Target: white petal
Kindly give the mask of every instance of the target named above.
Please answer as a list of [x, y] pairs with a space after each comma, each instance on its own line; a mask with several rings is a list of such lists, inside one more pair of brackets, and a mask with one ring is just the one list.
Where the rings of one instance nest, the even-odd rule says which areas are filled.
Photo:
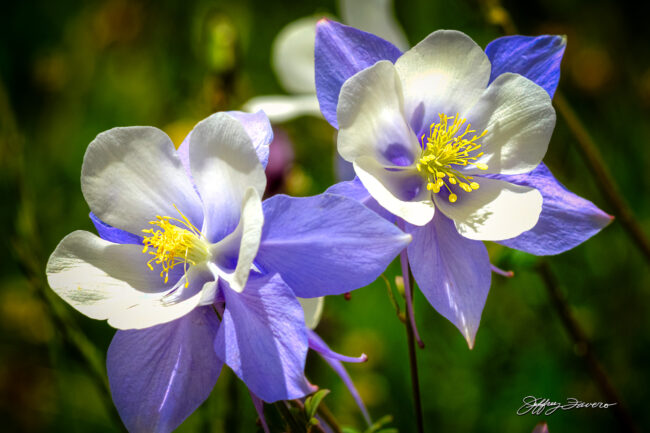
[[475, 181], [481, 185], [479, 189], [468, 193], [463, 191], [457, 192], [458, 200], [454, 203], [449, 203], [447, 199], [437, 194], [434, 197], [435, 204], [444, 214], [453, 220], [459, 233], [468, 239], [497, 241], [512, 238], [534, 227], [539, 218], [542, 206], [542, 195], [538, 190], [513, 184], [500, 180], [481, 177], [475, 177]]
[[251, 140], [241, 123], [226, 113], [217, 113], [200, 122], [191, 133], [189, 154], [192, 174], [204, 205], [205, 223], [202, 232], [210, 242], [217, 242], [235, 229], [240, 219], [241, 206], [248, 189], [253, 187], [261, 197], [266, 185], [266, 177]]
[[345, 82], [341, 89], [337, 111], [339, 130], [337, 145], [339, 153], [347, 161], [352, 162], [361, 157], [371, 157], [384, 166], [411, 166], [421, 150], [418, 141], [403, 115], [403, 104], [401, 84], [394, 65], [388, 61], [381, 61], [368, 68], [359, 72]]
[[363, 185], [378, 203], [390, 212], [412, 224], [420, 226], [427, 224], [433, 217], [435, 209], [430, 193], [426, 188], [425, 182], [414, 169], [399, 171], [388, 171], [369, 158], [359, 158], [354, 163], [354, 168], [356, 173]]
[[[214, 245], [211, 252], [219, 268], [219, 276], [225, 279], [233, 290], [240, 292], [244, 289], [251, 269], [260, 244], [264, 217], [260, 196], [254, 188], [249, 188], [243, 200], [241, 210], [241, 219], [235, 230], [220, 242]], [[235, 270], [231, 269], [234, 261], [236, 263]]]
[[200, 226], [203, 219], [200, 201], [176, 153], [174, 145], [165, 133], [154, 127], [128, 127], [111, 129], [98, 135], [90, 144], [85, 154], [82, 168], [81, 183], [83, 194], [93, 213], [109, 225], [139, 235], [157, 215], [178, 217], [178, 211], [174, 208], [175, 204], [195, 225]]
[[176, 290], [180, 290], [184, 292], [191, 292], [192, 294], [181, 299], [173, 299], [164, 297], [160, 298], [144, 300], [132, 304], [124, 310], [108, 318], [108, 324], [115, 328], [124, 330], [129, 329], [142, 329], [164, 323], [170, 322], [184, 316], [199, 306], [203, 296], [203, 291], [202, 287], [213, 285], [215, 281], [204, 282], [206, 278], [212, 277], [212, 274], [198, 267], [194, 266], [188, 270], [188, 277], [190, 281], [197, 280], [201, 282], [195, 282], [190, 290], [184, 290], [184, 282], [180, 280]]
[[339, 0], [339, 8], [344, 22], [348, 25], [372, 34], [376, 35], [392, 43], [401, 50], [407, 50], [409, 45], [405, 35], [401, 27], [395, 18], [393, 4], [392, 0]]
[[279, 80], [286, 90], [293, 93], [310, 93], [315, 94], [314, 51], [317, 17], [305, 17], [292, 22], [282, 29], [274, 41], [272, 48], [272, 64]]
[[544, 89], [521, 75], [506, 73], [501, 75], [488, 87], [479, 100], [466, 115], [467, 119], [478, 134], [487, 129], [487, 134], [478, 142], [482, 144], [480, 151], [486, 153], [479, 161], [488, 165], [488, 170], [485, 171], [470, 167], [466, 172], [479, 174], [488, 173], [521, 174], [533, 170], [542, 160], [546, 152], [555, 125], [556, 117], [549, 95]]
[[199, 301], [199, 306], [211, 305], [214, 303], [217, 295], [218, 285], [218, 277], [212, 273], [215, 279], [204, 284], [204, 285], [201, 291], [201, 297]]
[[288, 121], [298, 117], [307, 115], [322, 118], [320, 107], [315, 93], [300, 95], [272, 95], [255, 97], [246, 102], [242, 109], [245, 111], [253, 113], [262, 109], [272, 123], [278, 123]]
[[324, 297], [308, 298], [303, 298], [297, 297], [298, 300], [303, 308], [305, 321], [306, 324], [309, 329], [313, 329], [317, 326], [319, 322], [321, 317], [324, 304]]
[[68, 303], [83, 314], [93, 319], [108, 320], [110, 325], [121, 329], [144, 328], [173, 320], [186, 314], [198, 304], [201, 295], [200, 291], [203, 281], [200, 269], [189, 268], [188, 278], [191, 283], [188, 289], [184, 287], [185, 279], [181, 278], [175, 285], [164, 285], [158, 270], [152, 271], [146, 265], [151, 256], [143, 253], [141, 245], [121, 244], [114, 244], [85, 231], [76, 231], [64, 238], [52, 254], [48, 262], [46, 271], [50, 287]]
[[417, 133], [438, 119], [438, 114], [442, 113], [453, 116], [457, 112], [463, 113], [473, 105], [487, 86], [490, 77], [491, 65], [483, 50], [470, 38], [461, 32], [448, 30], [440, 30], [431, 34], [399, 58], [395, 65], [402, 80], [407, 118]]

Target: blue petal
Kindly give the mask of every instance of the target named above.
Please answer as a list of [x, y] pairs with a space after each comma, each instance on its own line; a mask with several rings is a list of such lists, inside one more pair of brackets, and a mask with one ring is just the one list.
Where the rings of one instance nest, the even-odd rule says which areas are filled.
[[[309, 338], [310, 348], [311, 348], [319, 353], [341, 379], [356, 402], [367, 424], [370, 426], [372, 422], [368, 411], [352, 380], [347, 371], [341, 362], [342, 358], [347, 358], [332, 351], [322, 339], [313, 331], [309, 329]], [[350, 362], [360, 362], [353, 358]], [[365, 362], [366, 358], [361, 362]]]
[[322, 356], [331, 359], [343, 362], [356, 363], [363, 363], [369, 359], [365, 353], [358, 357], [352, 357], [340, 354], [330, 349], [327, 345], [313, 330], [309, 329], [308, 332], [308, 340], [309, 348], [317, 352]]
[[237, 293], [226, 285], [222, 287], [226, 305], [219, 331], [214, 343], [215, 352], [237, 375], [255, 395], [267, 402], [299, 398], [313, 392], [304, 376], [304, 368], [308, 346], [307, 332], [301, 306], [291, 290], [278, 274], [264, 276], [252, 275], [242, 293]]
[[341, 195], [355, 200], [377, 213], [385, 219], [392, 223], [396, 223], [396, 217], [377, 202], [370, 194], [363, 185], [359, 178], [355, 177], [353, 180], [340, 182], [333, 185], [325, 191], [325, 193]]
[[202, 307], [175, 321], [142, 330], [117, 331], [108, 350], [107, 360], [108, 377], [114, 402], [125, 425], [130, 433], [164, 433], [173, 431], [208, 397], [218, 378], [222, 365], [211, 347], [220, 324], [212, 307]]
[[613, 218], [598, 208], [593, 203], [574, 194], [557, 181], [547, 167], [542, 162], [536, 169], [529, 173], [518, 175], [495, 175], [494, 177], [519, 185], [528, 186], [538, 189], [543, 197], [542, 211], [537, 224], [530, 230], [512, 239], [498, 242], [503, 245], [537, 255], [551, 255], [558, 254], [573, 248], [590, 238], [611, 222]]
[[391, 43], [369, 33], [326, 19], [323, 19], [317, 23], [315, 46], [315, 78], [317, 94], [321, 110], [326, 120], [334, 127], [338, 128], [336, 112], [340, 90], [344, 82], [353, 75], [381, 60], [387, 60], [394, 62], [402, 55], [401, 51]]
[[485, 51], [492, 64], [490, 83], [500, 75], [507, 72], [517, 73], [531, 80], [546, 90], [552, 98], [556, 90], [560, 77], [560, 65], [566, 46], [566, 38], [559, 36], [544, 35], [539, 37], [519, 36], [507, 36], [496, 39], [488, 44]]
[[308, 298], [343, 293], [365, 286], [375, 280], [410, 240], [410, 236], [405, 233], [356, 201], [337, 195], [324, 194], [313, 197], [294, 198], [278, 194], [263, 203], [265, 222], [260, 246], [256, 261], [266, 271], [279, 272], [297, 296]]
[[414, 278], [431, 305], [442, 315], [453, 323], [461, 332], [471, 348], [474, 344], [475, 337], [489, 290], [491, 279], [491, 269], [489, 259], [485, 245], [479, 241], [470, 240], [458, 234], [453, 222], [440, 212], [436, 212], [432, 221], [423, 227], [407, 224], [406, 230], [413, 235], [413, 241], [409, 246], [407, 251]]
[[95, 226], [99, 236], [103, 239], [118, 244], [142, 244], [142, 238], [131, 233], [114, 227], [107, 224], [101, 220], [92, 212], [90, 212], [89, 217]]

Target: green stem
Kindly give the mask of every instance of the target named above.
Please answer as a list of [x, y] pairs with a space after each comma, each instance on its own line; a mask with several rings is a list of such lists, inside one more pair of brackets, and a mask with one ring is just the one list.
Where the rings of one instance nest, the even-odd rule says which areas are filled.
[[404, 315], [401, 311], [400, 307], [393, 292], [391, 284], [387, 277], [383, 274], [379, 275], [384, 281], [386, 285], [389, 298], [392, 305], [396, 312], [397, 317], [404, 323], [406, 323], [406, 319]]
[[343, 433], [335, 418], [332, 412], [324, 402], [321, 402], [317, 410], [318, 415], [328, 424], [334, 433]]
[[232, 375], [228, 375], [229, 382], [227, 384], [227, 389], [229, 405], [228, 410], [225, 415], [225, 425], [228, 426], [228, 431], [231, 432], [236, 433], [241, 431], [241, 423], [239, 422], [241, 418], [239, 412], [240, 411], [239, 404], [239, 392], [238, 385], [239, 387], [238, 379]]
[[409, 364], [411, 372], [411, 380], [417, 429], [418, 433], [424, 433], [422, 408], [417, 364], [416, 349], [416, 338], [412, 324], [414, 320], [412, 308], [408, 308], [409, 304], [412, 305], [412, 291], [406, 289], [412, 287], [413, 280], [412, 275], [406, 254], [406, 249], [401, 254], [401, 262], [405, 288], [406, 315], [405, 327], [407, 334], [407, 339], [409, 355]]
[[280, 413], [282, 417], [288, 424], [290, 433], [307, 433], [306, 426], [301, 423], [295, 419], [288, 406], [286, 401], [280, 401], [273, 404]]

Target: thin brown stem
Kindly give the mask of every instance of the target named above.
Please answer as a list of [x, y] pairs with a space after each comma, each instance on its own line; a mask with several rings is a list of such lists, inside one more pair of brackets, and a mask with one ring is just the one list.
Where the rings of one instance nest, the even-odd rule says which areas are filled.
[[[555, 106], [566, 122], [569, 129], [576, 139], [580, 152], [602, 193], [613, 209], [630, 237], [646, 258], [650, 260], [650, 243], [633, 213], [619, 192], [617, 187], [606, 166], [595, 142], [562, 93], [558, 91], [555, 95]], [[613, 407], [615, 415], [625, 432], [639, 432], [626, 408], [622, 403], [617, 392], [595, 354], [584, 332], [571, 313], [569, 307], [559, 289], [558, 284], [547, 262], [542, 262], [538, 270], [544, 282], [552, 304], [560, 317], [562, 323], [579, 351], [579, 355], [584, 359], [591, 374], [607, 401], [618, 403]], [[505, 34], [510, 35], [518, 33], [516, 26], [509, 13], [501, 4], [500, 0], [481, 0], [487, 21], [492, 24], [500, 26]]]
[[605, 199], [614, 211], [615, 215], [632, 240], [649, 262], [650, 260], [650, 242], [626, 201], [620, 193], [616, 184], [611, 175], [595, 142], [563, 94], [558, 91], [554, 99], [555, 106], [564, 119], [569, 129], [575, 137], [575, 141], [586, 164]]
[[334, 433], [342, 433], [342, 430], [332, 412], [324, 402], [321, 402], [318, 407], [317, 412], [320, 417], [328, 424]]
[[423, 419], [417, 362], [416, 349], [416, 338], [412, 324], [414, 320], [412, 308], [408, 308], [408, 304], [412, 305], [413, 299], [411, 290], [406, 290], [406, 287], [412, 287], [413, 279], [409, 264], [406, 258], [406, 251], [403, 250], [401, 260], [405, 289], [405, 301], [407, 306], [406, 311], [406, 321], [405, 326], [407, 334], [407, 339], [409, 355], [409, 364], [411, 372], [411, 376], [412, 390], [417, 429], [418, 433], [424, 433]]
[[[408, 260], [408, 254], [405, 248], [400, 254], [400, 262], [403, 274], [404, 294], [407, 323], [411, 328], [412, 333], [416, 343], [422, 350], [425, 346], [424, 343], [420, 337], [417, 328], [413, 308], [413, 281]], [[398, 226], [405, 232], [405, 221], [399, 221]]]
[[286, 401], [279, 401], [273, 404], [287, 424], [291, 433], [307, 433], [306, 426], [297, 420], [296, 420], [291, 411]]
[[561, 292], [557, 281], [548, 263], [544, 260], [537, 268], [547, 290], [551, 303], [558, 314], [563, 325], [576, 347], [578, 355], [585, 362], [590, 373], [608, 403], [616, 403], [612, 408], [622, 431], [634, 433], [639, 431], [635, 425], [627, 409], [622, 403], [618, 393], [611, 382], [606, 372], [597, 357], [585, 333], [572, 314], [569, 306]]
[[[601, 193], [613, 210], [613, 213], [618, 219], [632, 241], [646, 258], [650, 262], [650, 240], [637, 220], [633, 212], [621, 194], [603, 159], [601, 152], [587, 129], [563, 94], [558, 90], [555, 95], [554, 100], [555, 107], [566, 123], [574, 138], [580, 154], [592, 175]], [[500, 0], [481, 0], [486, 20], [491, 24], [499, 26], [506, 35], [518, 34], [517, 28], [509, 13], [501, 4]]]

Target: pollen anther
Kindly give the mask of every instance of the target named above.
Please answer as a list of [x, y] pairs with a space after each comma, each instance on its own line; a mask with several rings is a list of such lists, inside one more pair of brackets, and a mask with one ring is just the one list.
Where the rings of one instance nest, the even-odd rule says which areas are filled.
[[[419, 159], [416, 164], [416, 168], [427, 181], [427, 189], [437, 194], [443, 186], [449, 191], [448, 200], [452, 203], [456, 202], [458, 198], [451, 190], [449, 185], [457, 185], [467, 193], [479, 189], [479, 183], [472, 177], [463, 174], [457, 169], [464, 166], [471, 165], [481, 170], [487, 170], [488, 166], [484, 163], [476, 161], [484, 154], [475, 152], [483, 146], [476, 142], [487, 134], [487, 129], [477, 136], [475, 130], [471, 129], [471, 125], [457, 114], [451, 117], [444, 114], [439, 114], [440, 122], [431, 124], [429, 130], [429, 134], [421, 136], [422, 144], [422, 151]], [[460, 130], [465, 126], [464, 130]]]
[[[169, 273], [177, 264], [184, 264], [184, 274], [187, 275], [188, 265], [194, 265], [205, 262], [210, 256], [207, 242], [200, 232], [174, 204], [175, 209], [179, 212], [181, 219], [167, 216], [158, 216], [150, 224], [158, 227], [158, 229], [146, 229], [141, 231], [146, 234], [143, 240], [144, 247], [142, 252], [155, 256], [146, 263], [150, 270], [154, 269], [152, 263], [160, 264], [162, 268], [160, 275], [167, 284], [169, 277]], [[186, 277], [185, 288], [190, 284]]]

